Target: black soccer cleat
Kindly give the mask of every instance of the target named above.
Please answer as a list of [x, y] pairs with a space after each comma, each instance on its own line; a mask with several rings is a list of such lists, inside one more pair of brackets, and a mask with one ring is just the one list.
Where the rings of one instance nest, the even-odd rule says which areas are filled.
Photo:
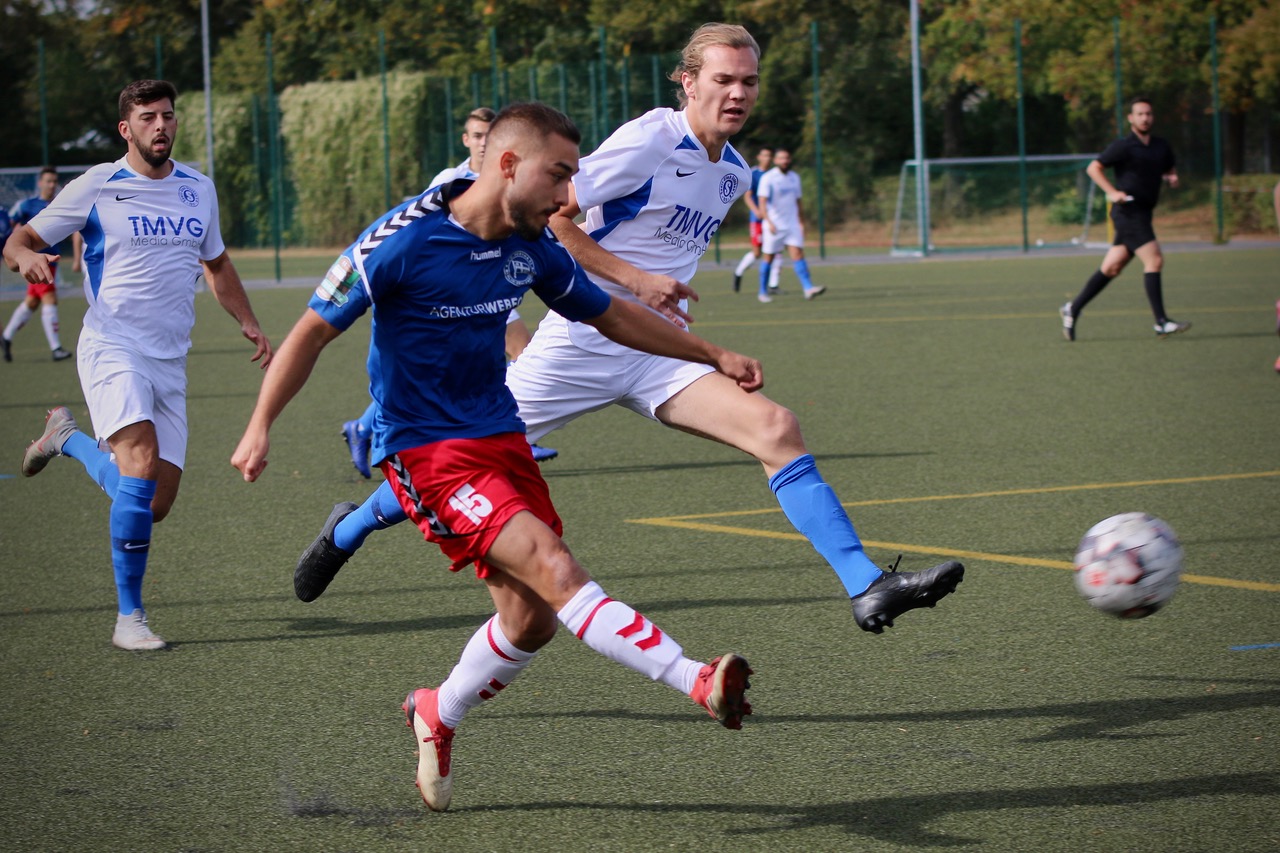
[[740, 292], [742, 277], [741, 275], [735, 274], [733, 281], [733, 292], [737, 293]]
[[922, 607], [934, 607], [938, 601], [954, 591], [963, 578], [964, 566], [956, 561], [949, 561], [932, 568], [917, 572], [897, 572], [897, 562], [865, 591], [851, 599], [854, 618], [860, 629], [880, 635], [884, 628], [893, 626], [894, 619], [907, 611]]
[[334, 529], [341, 520], [359, 508], [357, 504], [347, 501], [335, 505], [320, 534], [300, 557], [294, 575], [295, 594], [301, 601], [308, 602], [315, 600], [322, 594], [353, 553], [335, 546], [333, 539]]

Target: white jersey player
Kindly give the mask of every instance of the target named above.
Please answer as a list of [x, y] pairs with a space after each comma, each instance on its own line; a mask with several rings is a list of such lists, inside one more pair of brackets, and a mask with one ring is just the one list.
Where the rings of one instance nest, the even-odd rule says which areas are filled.
[[[686, 299], [697, 295], [688, 284], [731, 203], [748, 189], [751, 172], [727, 140], [742, 128], [758, 96], [758, 44], [743, 27], [709, 23], [696, 31], [671, 78], [681, 84], [682, 110], [657, 109], [621, 127], [594, 152], [580, 161], [569, 204], [551, 219], [551, 229], [597, 284], [616, 297], [639, 301], [681, 323], [689, 320]], [[760, 461], [784, 513], [832, 566], [852, 599], [855, 619], [862, 629], [879, 634], [897, 615], [916, 607], [931, 606], [954, 589], [964, 573], [960, 563], [949, 562], [925, 571], [883, 573], [869, 558], [833, 490], [825, 483], [805, 445], [794, 413], [701, 365], [638, 352], [548, 313], [522, 357], [508, 366], [507, 379], [530, 442], [586, 413], [616, 404], [672, 427], [735, 447]], [[386, 483], [356, 512], [352, 506], [338, 522], [332, 517], [299, 563], [298, 572], [312, 591], [327, 584], [369, 533], [386, 525], [397, 502]], [[582, 206], [587, 212], [585, 229], [573, 222]]]
[[88, 305], [77, 350], [79, 374], [95, 432], [111, 449], [103, 453], [97, 440], [79, 431], [69, 408], [59, 406], [49, 413], [43, 435], [28, 447], [21, 470], [32, 477], [58, 455], [74, 457], [112, 500], [110, 516], [111, 545], [119, 608], [112, 643], [127, 650], [158, 649], [166, 644], [150, 630], [140, 593], [154, 523], [164, 519], [177, 496], [187, 445], [185, 365], [193, 323], [196, 282], [202, 271], [215, 299], [240, 322], [242, 334], [256, 346], [255, 358], [265, 368], [271, 357], [270, 343], [260, 328], [220, 235], [216, 192], [210, 179], [169, 157], [177, 125], [174, 86], [161, 80], [132, 82], [121, 94], [119, 132], [129, 145], [125, 158], [94, 167], [73, 182], [5, 246], [5, 259], [30, 282], [52, 281], [47, 255], [34, 251], [79, 231], [84, 235], [84, 290]]
[[825, 291], [826, 287], [813, 285], [804, 255], [804, 237], [805, 221], [802, 203], [802, 186], [800, 176], [791, 170], [791, 153], [781, 148], [775, 154], [775, 165], [761, 178], [757, 198], [763, 221], [761, 282], [758, 300], [767, 303], [772, 301], [768, 285], [776, 286], [776, 281], [769, 282], [772, 265], [779, 252], [785, 247], [793, 260], [795, 270], [803, 285], [805, 299], [812, 299]]

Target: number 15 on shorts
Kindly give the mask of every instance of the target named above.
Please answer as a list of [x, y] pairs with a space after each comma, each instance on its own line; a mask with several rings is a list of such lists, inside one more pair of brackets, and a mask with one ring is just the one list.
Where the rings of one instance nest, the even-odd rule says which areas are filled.
[[466, 484], [457, 490], [449, 499], [449, 505], [463, 515], [475, 525], [479, 526], [484, 518], [488, 516], [493, 510], [493, 506], [490, 500], [482, 494], [478, 493], [470, 484]]

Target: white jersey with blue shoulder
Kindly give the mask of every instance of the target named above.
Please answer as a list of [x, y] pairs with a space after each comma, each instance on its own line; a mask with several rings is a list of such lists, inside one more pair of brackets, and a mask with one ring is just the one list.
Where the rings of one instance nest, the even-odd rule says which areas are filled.
[[194, 323], [194, 297], [202, 260], [214, 260], [226, 251], [219, 229], [217, 196], [212, 181], [196, 170], [175, 160], [169, 176], [155, 180], [136, 174], [123, 157], [114, 163], [98, 164], [72, 181], [28, 225], [47, 243], [55, 245], [79, 230], [84, 238], [84, 290], [88, 305], [82, 334], [127, 347], [149, 357], [166, 359], [184, 356], [191, 346], [190, 332]]
[[473, 180], [479, 175], [470, 168], [470, 157], [454, 167], [445, 169], [436, 174], [428, 184], [427, 188], [436, 187], [454, 180], [461, 179]]
[[799, 211], [799, 200], [802, 196], [802, 186], [799, 174], [791, 170], [784, 172], [776, 166], [765, 173], [760, 181], [757, 196], [766, 201], [766, 213], [779, 231], [793, 230], [800, 226]]

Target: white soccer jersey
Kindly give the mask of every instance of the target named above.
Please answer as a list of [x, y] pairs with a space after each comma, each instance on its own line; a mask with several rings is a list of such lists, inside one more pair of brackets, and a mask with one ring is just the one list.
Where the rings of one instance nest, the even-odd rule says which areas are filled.
[[461, 178], [469, 178], [473, 179], [477, 177], [477, 173], [471, 170], [470, 165], [470, 157], [455, 167], [444, 169], [431, 179], [427, 186], [428, 189]]
[[757, 192], [757, 196], [766, 200], [767, 204], [766, 213], [778, 231], [787, 231], [800, 227], [799, 210], [799, 200], [802, 196], [801, 180], [799, 174], [793, 171], [784, 172], [777, 167], [772, 167], [761, 179]]
[[85, 332], [156, 358], [177, 358], [190, 349], [190, 332], [194, 322], [194, 298], [201, 260], [212, 260], [226, 251], [219, 231], [217, 198], [212, 182], [194, 168], [176, 162], [169, 176], [155, 181], [135, 173], [124, 159], [96, 166], [68, 184], [29, 225], [45, 242], [56, 244], [78, 230], [84, 237], [84, 290], [89, 306], [84, 319]]

